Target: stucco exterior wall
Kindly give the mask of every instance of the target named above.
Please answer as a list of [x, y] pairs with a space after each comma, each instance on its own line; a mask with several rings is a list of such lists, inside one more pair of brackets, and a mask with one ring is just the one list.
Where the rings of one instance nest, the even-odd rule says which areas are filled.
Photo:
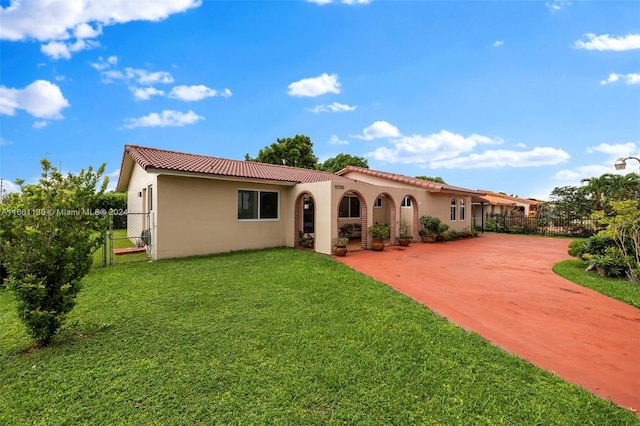
[[[153, 173], [148, 173], [136, 163], [133, 167], [127, 193], [127, 208], [129, 215], [127, 222], [127, 235], [134, 244], [138, 242], [143, 230], [151, 230], [151, 240], [155, 243], [155, 230], [153, 214], [151, 207], [157, 206], [157, 175]], [[136, 215], [136, 213], [151, 213], [148, 220], [141, 215]], [[155, 257], [155, 247], [152, 243], [152, 257]], [[149, 195], [149, 188], [152, 188], [151, 193], [151, 198]]]
[[[293, 245], [292, 208], [292, 188], [285, 186], [180, 176], [160, 175], [158, 179], [158, 194], [156, 224], [156, 259], [191, 256], [247, 249], [253, 249]], [[278, 191], [280, 195], [279, 200], [279, 218], [271, 220], [238, 220], [238, 189]]]

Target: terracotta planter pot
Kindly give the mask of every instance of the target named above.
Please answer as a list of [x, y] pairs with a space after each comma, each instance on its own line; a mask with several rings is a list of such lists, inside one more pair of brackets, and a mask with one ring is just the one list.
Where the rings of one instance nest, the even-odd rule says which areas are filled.
[[382, 241], [375, 240], [371, 242], [371, 249], [374, 251], [382, 251], [384, 248], [384, 242]]
[[411, 241], [410, 239], [399, 239], [399, 245], [402, 246], [409, 246]]
[[426, 243], [435, 243], [436, 240], [434, 236], [430, 235], [427, 235], [423, 237], [423, 242]]
[[348, 251], [346, 247], [342, 246], [338, 246], [334, 247], [334, 254], [341, 257], [346, 255]]

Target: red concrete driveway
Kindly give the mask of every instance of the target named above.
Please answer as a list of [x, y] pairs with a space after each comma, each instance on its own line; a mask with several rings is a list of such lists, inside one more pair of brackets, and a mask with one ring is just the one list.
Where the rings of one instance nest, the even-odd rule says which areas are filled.
[[434, 244], [415, 243], [408, 247], [387, 247], [383, 252], [359, 251], [337, 259], [357, 270], [389, 285], [400, 292], [412, 298], [465, 329], [474, 331], [504, 349], [528, 361], [623, 407], [640, 411], [640, 310], [573, 283], [554, 274], [551, 269], [554, 263], [568, 258], [567, 247], [570, 240], [508, 235], [485, 234], [478, 238]]

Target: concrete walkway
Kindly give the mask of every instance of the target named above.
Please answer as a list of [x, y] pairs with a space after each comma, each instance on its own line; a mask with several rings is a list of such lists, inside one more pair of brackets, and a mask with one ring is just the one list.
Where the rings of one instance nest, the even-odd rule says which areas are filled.
[[408, 247], [387, 246], [383, 252], [359, 251], [337, 259], [357, 270], [389, 285], [465, 329], [476, 332], [500, 347], [528, 361], [623, 407], [640, 411], [640, 310], [573, 283], [554, 274], [551, 269], [554, 263], [568, 258], [567, 249], [570, 240], [496, 234], [485, 234], [478, 238], [434, 244], [413, 243]]

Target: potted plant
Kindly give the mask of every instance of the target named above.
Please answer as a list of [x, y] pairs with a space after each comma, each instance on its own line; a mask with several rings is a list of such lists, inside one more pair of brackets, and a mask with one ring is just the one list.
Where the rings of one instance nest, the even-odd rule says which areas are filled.
[[390, 234], [390, 225], [386, 224], [376, 224], [368, 227], [368, 233], [371, 234], [372, 240], [371, 245], [371, 249], [375, 251], [382, 251], [384, 248], [384, 239], [389, 238]]
[[400, 229], [400, 233], [398, 239], [400, 246], [409, 246], [410, 243], [412, 239], [412, 237], [409, 232], [410, 227], [406, 220], [401, 221]]
[[432, 242], [439, 241], [443, 240], [443, 235], [449, 228], [449, 226], [441, 222], [439, 218], [431, 216], [423, 216], [419, 219], [424, 228], [425, 232], [423, 239], [424, 242]]
[[314, 246], [314, 237], [311, 235], [307, 233], [303, 233], [302, 231], [299, 231], [300, 245], [305, 248], [313, 248]]
[[336, 256], [345, 256], [347, 253], [347, 246], [349, 239], [346, 237], [337, 237], [332, 240], [333, 242], [333, 251]]

